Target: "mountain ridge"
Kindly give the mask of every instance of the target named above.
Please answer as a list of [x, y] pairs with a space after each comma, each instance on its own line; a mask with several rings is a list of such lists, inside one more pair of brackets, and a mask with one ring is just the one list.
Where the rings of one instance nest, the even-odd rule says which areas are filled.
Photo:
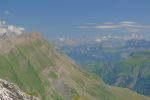
[[126, 99], [131, 100], [135, 99], [138, 100], [149, 100], [149, 97], [146, 97], [142, 95], [140, 95], [128, 89], [124, 89], [107, 85], [99, 78], [94, 74], [92, 74], [80, 68], [79, 67], [73, 60], [71, 60], [62, 53], [60, 52], [44, 38], [40, 35], [36, 33], [33, 33], [27, 36], [22, 36], [12, 39], [14, 40], [9, 41], [12, 45], [9, 51], [5, 52], [5, 51], [0, 53], [0, 64], [1, 62], [0, 78], [2, 78], [10, 81], [16, 84], [20, 87], [27, 93], [37, 97], [43, 100], [121, 100], [119, 99], [126, 100]]
[[139, 93], [149, 96], [150, 94], [149, 88], [150, 80], [149, 78], [150, 74], [150, 67], [149, 69], [150, 62], [149, 58], [150, 56], [150, 52], [148, 51], [139, 51], [137, 52], [131, 53], [129, 57], [116, 62], [111, 63], [107, 64], [105, 63], [89, 65], [87, 68], [92, 71], [93, 71], [98, 74], [97, 75], [101, 76], [103, 80], [107, 83], [111, 85], [113, 85], [121, 87], [126, 87], [136, 91]]

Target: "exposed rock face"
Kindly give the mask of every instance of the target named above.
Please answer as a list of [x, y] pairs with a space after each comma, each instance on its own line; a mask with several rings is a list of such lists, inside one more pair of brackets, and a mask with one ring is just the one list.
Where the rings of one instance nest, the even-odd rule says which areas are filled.
[[40, 100], [38, 98], [28, 95], [23, 92], [15, 85], [11, 83], [10, 83], [7, 81], [0, 79], [0, 100]]

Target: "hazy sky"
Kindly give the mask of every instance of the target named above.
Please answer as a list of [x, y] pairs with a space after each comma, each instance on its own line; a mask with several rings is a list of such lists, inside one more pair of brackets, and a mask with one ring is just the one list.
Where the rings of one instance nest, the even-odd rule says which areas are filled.
[[5, 21], [10, 24], [17, 25], [24, 27], [27, 31], [37, 31], [42, 33], [48, 37], [48, 38], [65, 37], [77, 37], [92, 36], [104, 34], [121, 34], [121, 35], [134, 33], [137, 34], [145, 35], [146, 34], [150, 34], [150, 0], [0, 0], [0, 19]]

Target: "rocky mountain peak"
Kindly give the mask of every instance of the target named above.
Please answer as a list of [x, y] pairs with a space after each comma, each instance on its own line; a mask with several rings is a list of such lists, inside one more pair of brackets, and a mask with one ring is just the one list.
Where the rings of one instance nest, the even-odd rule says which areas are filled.
[[34, 97], [24, 93], [24, 92], [20, 90], [17, 86], [12, 83], [10, 83], [7, 81], [0, 79], [0, 100], [38, 100], [38, 98]]

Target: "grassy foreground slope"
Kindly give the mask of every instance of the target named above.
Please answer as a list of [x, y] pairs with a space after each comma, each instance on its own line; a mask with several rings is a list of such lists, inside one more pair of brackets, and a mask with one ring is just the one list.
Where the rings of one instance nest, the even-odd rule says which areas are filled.
[[[150, 98], [138, 94], [127, 89], [124, 89], [116, 87], [106, 85], [103, 81], [94, 75], [81, 69], [76, 65], [74, 61], [71, 60], [55, 49], [55, 47], [50, 44], [38, 34], [33, 33], [33, 34], [29, 36], [25, 36], [17, 37], [8, 41], [6, 41], [10, 44], [8, 48], [0, 53], [0, 78], [5, 79], [17, 84], [17, 85], [27, 93], [31, 95], [37, 96], [43, 100], [150, 100]], [[1, 44], [1, 47], [6, 46]]]

